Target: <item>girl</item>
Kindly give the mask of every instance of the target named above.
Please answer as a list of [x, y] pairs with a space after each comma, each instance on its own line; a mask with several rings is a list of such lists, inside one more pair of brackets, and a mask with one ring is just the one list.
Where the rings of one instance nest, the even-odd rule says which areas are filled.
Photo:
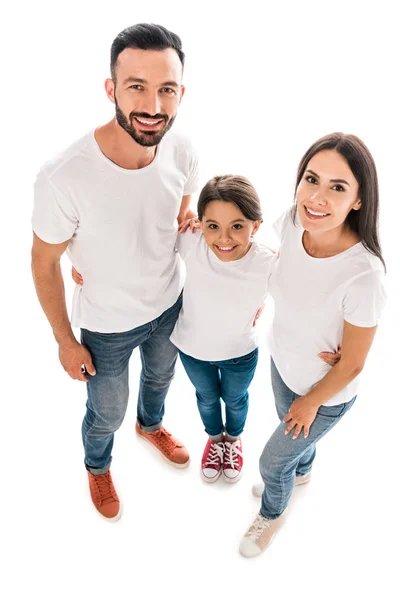
[[[375, 164], [366, 146], [355, 136], [336, 133], [322, 138], [313, 144], [303, 157], [298, 168], [295, 206], [285, 214], [278, 224], [281, 241], [280, 256], [270, 282], [270, 291], [275, 303], [275, 313], [270, 336], [272, 384], [278, 415], [282, 421], [267, 443], [259, 461], [263, 486], [254, 486], [253, 493], [262, 496], [260, 512], [241, 541], [240, 552], [247, 557], [257, 556], [267, 547], [284, 519], [296, 476], [304, 483], [309, 480], [318, 440], [333, 428], [355, 402], [359, 377], [372, 344], [385, 301], [383, 282], [384, 266], [378, 235], [378, 188]], [[315, 349], [327, 344], [334, 348], [341, 344], [341, 360], [332, 368], [315, 360]]]
[[[257, 363], [258, 353], [255, 323], [267, 294], [269, 278], [278, 256], [253, 239], [262, 222], [262, 213], [259, 198], [254, 188], [245, 177], [227, 175], [215, 177], [207, 183], [200, 193], [198, 204], [198, 224], [201, 230], [196, 230], [194, 220], [190, 220], [191, 230], [177, 236], [177, 249], [185, 263], [187, 272], [183, 294], [183, 305], [170, 340], [178, 349], [185, 370], [195, 388], [199, 412], [208, 436], [201, 463], [201, 475], [206, 482], [214, 483], [222, 474], [226, 482], [235, 483], [241, 476], [243, 461], [242, 445], [240, 436], [244, 428], [248, 409], [248, 388], [253, 378]], [[320, 357], [331, 365], [338, 360], [338, 355], [326, 353]], [[82, 278], [73, 269], [73, 277], [76, 283], [83, 284]], [[184, 232], [188, 227], [189, 221], [185, 221], [178, 229]], [[221, 397], [225, 404], [225, 423], [222, 416]]]

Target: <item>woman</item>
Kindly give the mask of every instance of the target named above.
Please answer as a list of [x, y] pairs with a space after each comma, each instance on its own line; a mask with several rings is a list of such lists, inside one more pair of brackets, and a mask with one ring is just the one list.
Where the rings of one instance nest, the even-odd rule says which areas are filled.
[[[267, 443], [260, 459], [260, 470], [264, 486], [252, 488], [255, 495], [262, 495], [260, 512], [241, 541], [240, 552], [247, 557], [253, 557], [265, 550], [284, 520], [288, 503], [295, 483], [309, 481], [317, 441], [332, 429], [355, 402], [359, 377], [372, 344], [385, 301], [383, 282], [384, 266], [378, 235], [378, 187], [376, 169], [371, 154], [361, 140], [354, 136], [335, 132], [316, 141], [301, 159], [297, 176], [295, 206], [281, 218], [278, 227], [281, 239], [280, 255], [277, 266], [270, 280], [270, 292], [275, 304], [275, 314], [270, 337], [272, 383], [278, 415], [282, 421]], [[341, 345], [341, 360], [332, 368], [316, 358], [320, 347], [335, 349]]]

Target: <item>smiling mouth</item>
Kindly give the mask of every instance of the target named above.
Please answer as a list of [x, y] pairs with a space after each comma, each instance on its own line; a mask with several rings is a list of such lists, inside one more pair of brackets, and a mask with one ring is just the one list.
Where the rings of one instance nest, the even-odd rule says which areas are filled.
[[221, 253], [223, 254], [227, 254], [233, 251], [238, 246], [226, 246], [222, 247], [215, 244], [214, 243], [215, 248]]
[[164, 119], [152, 119], [142, 118], [135, 116], [134, 115], [134, 120], [139, 124], [141, 129], [148, 130], [152, 130], [157, 129], [160, 124], [164, 122]]
[[308, 218], [312, 220], [318, 220], [331, 215], [329, 214], [331, 213], [325, 213], [317, 211], [310, 209], [306, 206], [304, 206], [305, 212]]

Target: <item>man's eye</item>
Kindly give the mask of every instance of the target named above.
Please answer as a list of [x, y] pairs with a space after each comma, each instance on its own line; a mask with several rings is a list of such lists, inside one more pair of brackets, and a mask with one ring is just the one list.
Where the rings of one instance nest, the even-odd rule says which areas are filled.
[[169, 88], [165, 87], [167, 88], [162, 88], [161, 91], [168, 94], [172, 94], [176, 91], [171, 88]]
[[143, 87], [137, 84], [132, 84], [132, 85], [128, 87], [131, 89], [138, 90], [142, 90], [143, 88]]

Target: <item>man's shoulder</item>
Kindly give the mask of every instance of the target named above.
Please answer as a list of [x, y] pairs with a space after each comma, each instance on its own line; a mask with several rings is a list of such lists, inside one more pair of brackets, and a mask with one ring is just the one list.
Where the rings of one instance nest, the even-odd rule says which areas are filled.
[[176, 152], [176, 153], [183, 154], [186, 156], [196, 155], [195, 147], [192, 140], [188, 135], [178, 128], [176, 129], [170, 129], [165, 136], [165, 145]]
[[93, 138], [93, 131], [90, 131], [66, 148], [59, 152], [51, 159], [47, 161], [41, 166], [40, 173], [45, 174], [48, 179], [52, 179], [57, 178], [57, 175], [69, 174], [69, 176], [73, 173], [74, 169], [79, 169], [81, 168], [80, 164], [87, 148], [91, 145]]

